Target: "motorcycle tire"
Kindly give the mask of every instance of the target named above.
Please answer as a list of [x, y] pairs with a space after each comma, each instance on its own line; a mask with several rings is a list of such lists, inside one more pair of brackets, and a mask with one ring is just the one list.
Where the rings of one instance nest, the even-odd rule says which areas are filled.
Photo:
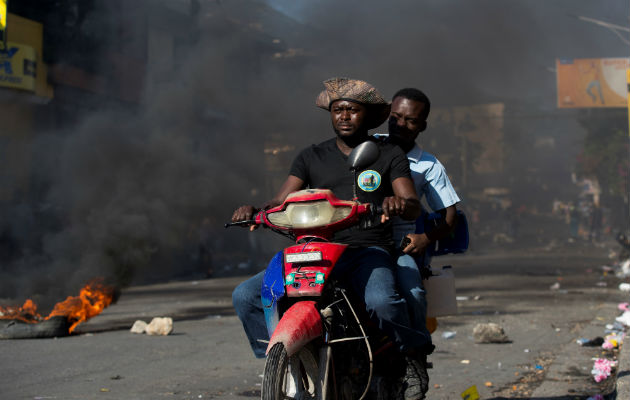
[[318, 394], [317, 386], [319, 371], [318, 361], [315, 353], [310, 346], [305, 346], [296, 354], [289, 358], [283, 343], [276, 343], [268, 353], [264, 369], [261, 393], [261, 400], [307, 399], [317, 399], [321, 397]]

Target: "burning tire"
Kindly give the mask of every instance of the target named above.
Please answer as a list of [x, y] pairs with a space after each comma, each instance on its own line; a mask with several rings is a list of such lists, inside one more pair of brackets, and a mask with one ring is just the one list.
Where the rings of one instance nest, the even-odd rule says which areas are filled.
[[0, 330], [0, 339], [25, 339], [44, 338], [61, 337], [68, 336], [69, 334], [70, 323], [66, 317], [59, 316], [57, 317], [52, 317], [46, 320], [36, 323], [28, 323], [17, 320], [11, 320], [4, 324]]
[[316, 389], [319, 375], [319, 369], [317, 359], [308, 345], [302, 348], [299, 353], [289, 358], [283, 343], [276, 343], [268, 353], [264, 369], [261, 396], [262, 400], [301, 399], [314, 399], [318, 398]]

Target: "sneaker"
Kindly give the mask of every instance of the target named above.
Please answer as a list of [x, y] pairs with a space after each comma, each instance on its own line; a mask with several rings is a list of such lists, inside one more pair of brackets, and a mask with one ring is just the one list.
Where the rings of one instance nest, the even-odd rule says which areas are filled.
[[422, 400], [426, 398], [425, 395], [428, 390], [429, 380], [426, 365], [426, 357], [422, 357], [419, 359], [407, 356], [405, 358], [406, 364], [406, 371], [403, 384], [404, 392], [404, 400]]

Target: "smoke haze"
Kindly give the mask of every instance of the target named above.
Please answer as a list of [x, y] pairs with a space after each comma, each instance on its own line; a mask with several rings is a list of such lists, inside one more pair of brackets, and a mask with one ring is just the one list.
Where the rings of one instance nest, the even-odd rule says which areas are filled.
[[[178, 51], [173, 69], [166, 75], [150, 65], [140, 107], [102, 107], [91, 110], [77, 110], [76, 122], [62, 129], [41, 129], [30, 141], [32, 186], [37, 198], [8, 205], [0, 216], [0, 231], [6, 236], [0, 277], [0, 299], [21, 299], [34, 296], [46, 304], [72, 294], [92, 277], [104, 275], [120, 285], [172, 275], [198, 258], [200, 244], [235, 256], [235, 261], [214, 259], [215, 269], [225, 264], [247, 261], [261, 245], [243, 231], [225, 233], [221, 226], [239, 204], [258, 204], [272, 196], [284, 177], [294, 154], [302, 147], [332, 136], [328, 114], [313, 106], [323, 80], [337, 75], [367, 80], [389, 97], [401, 87], [418, 87], [427, 93], [436, 107], [502, 102], [519, 115], [555, 110], [555, 58], [627, 56], [629, 48], [609, 30], [574, 18], [582, 15], [626, 26], [629, 12], [627, 1], [531, 1], [481, 0], [473, 2], [448, 0], [383, 2], [366, 0], [302, 2], [288, 0], [248, 1], [201, 1], [193, 39]], [[569, 154], [555, 161], [567, 169], [584, 133], [568, 111], [569, 117], [544, 121], [519, 118], [506, 133], [506, 140], [520, 141], [533, 129], [545, 129], [569, 147]], [[263, 149], [287, 144], [291, 150], [280, 155], [271, 167]], [[90, 32], [104, 27], [91, 25], [89, 12], [83, 25]], [[152, 3], [140, 2], [134, 16]], [[261, 260], [276, 249], [263, 250]]]

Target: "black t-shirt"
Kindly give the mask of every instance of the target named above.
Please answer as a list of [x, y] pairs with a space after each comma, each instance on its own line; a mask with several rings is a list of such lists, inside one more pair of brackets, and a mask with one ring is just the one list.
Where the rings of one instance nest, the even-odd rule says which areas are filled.
[[[303, 180], [308, 187], [320, 189], [330, 189], [339, 198], [345, 200], [353, 200], [353, 186], [354, 176], [347, 163], [348, 157], [341, 152], [336, 143], [336, 137], [317, 145], [313, 145], [301, 151], [292, 164], [290, 174]], [[379, 158], [372, 164], [357, 171], [357, 191], [358, 201], [362, 203], [372, 203], [380, 206], [385, 197], [393, 196], [392, 181], [403, 176], [411, 179], [409, 164], [407, 157], [399, 147], [386, 143], [376, 141], [380, 151]], [[370, 228], [362, 229], [357, 226], [337, 232], [333, 238], [337, 242], [348, 244], [354, 247], [381, 246], [389, 248], [393, 245], [391, 225], [389, 221], [384, 224], [379, 223]]]

